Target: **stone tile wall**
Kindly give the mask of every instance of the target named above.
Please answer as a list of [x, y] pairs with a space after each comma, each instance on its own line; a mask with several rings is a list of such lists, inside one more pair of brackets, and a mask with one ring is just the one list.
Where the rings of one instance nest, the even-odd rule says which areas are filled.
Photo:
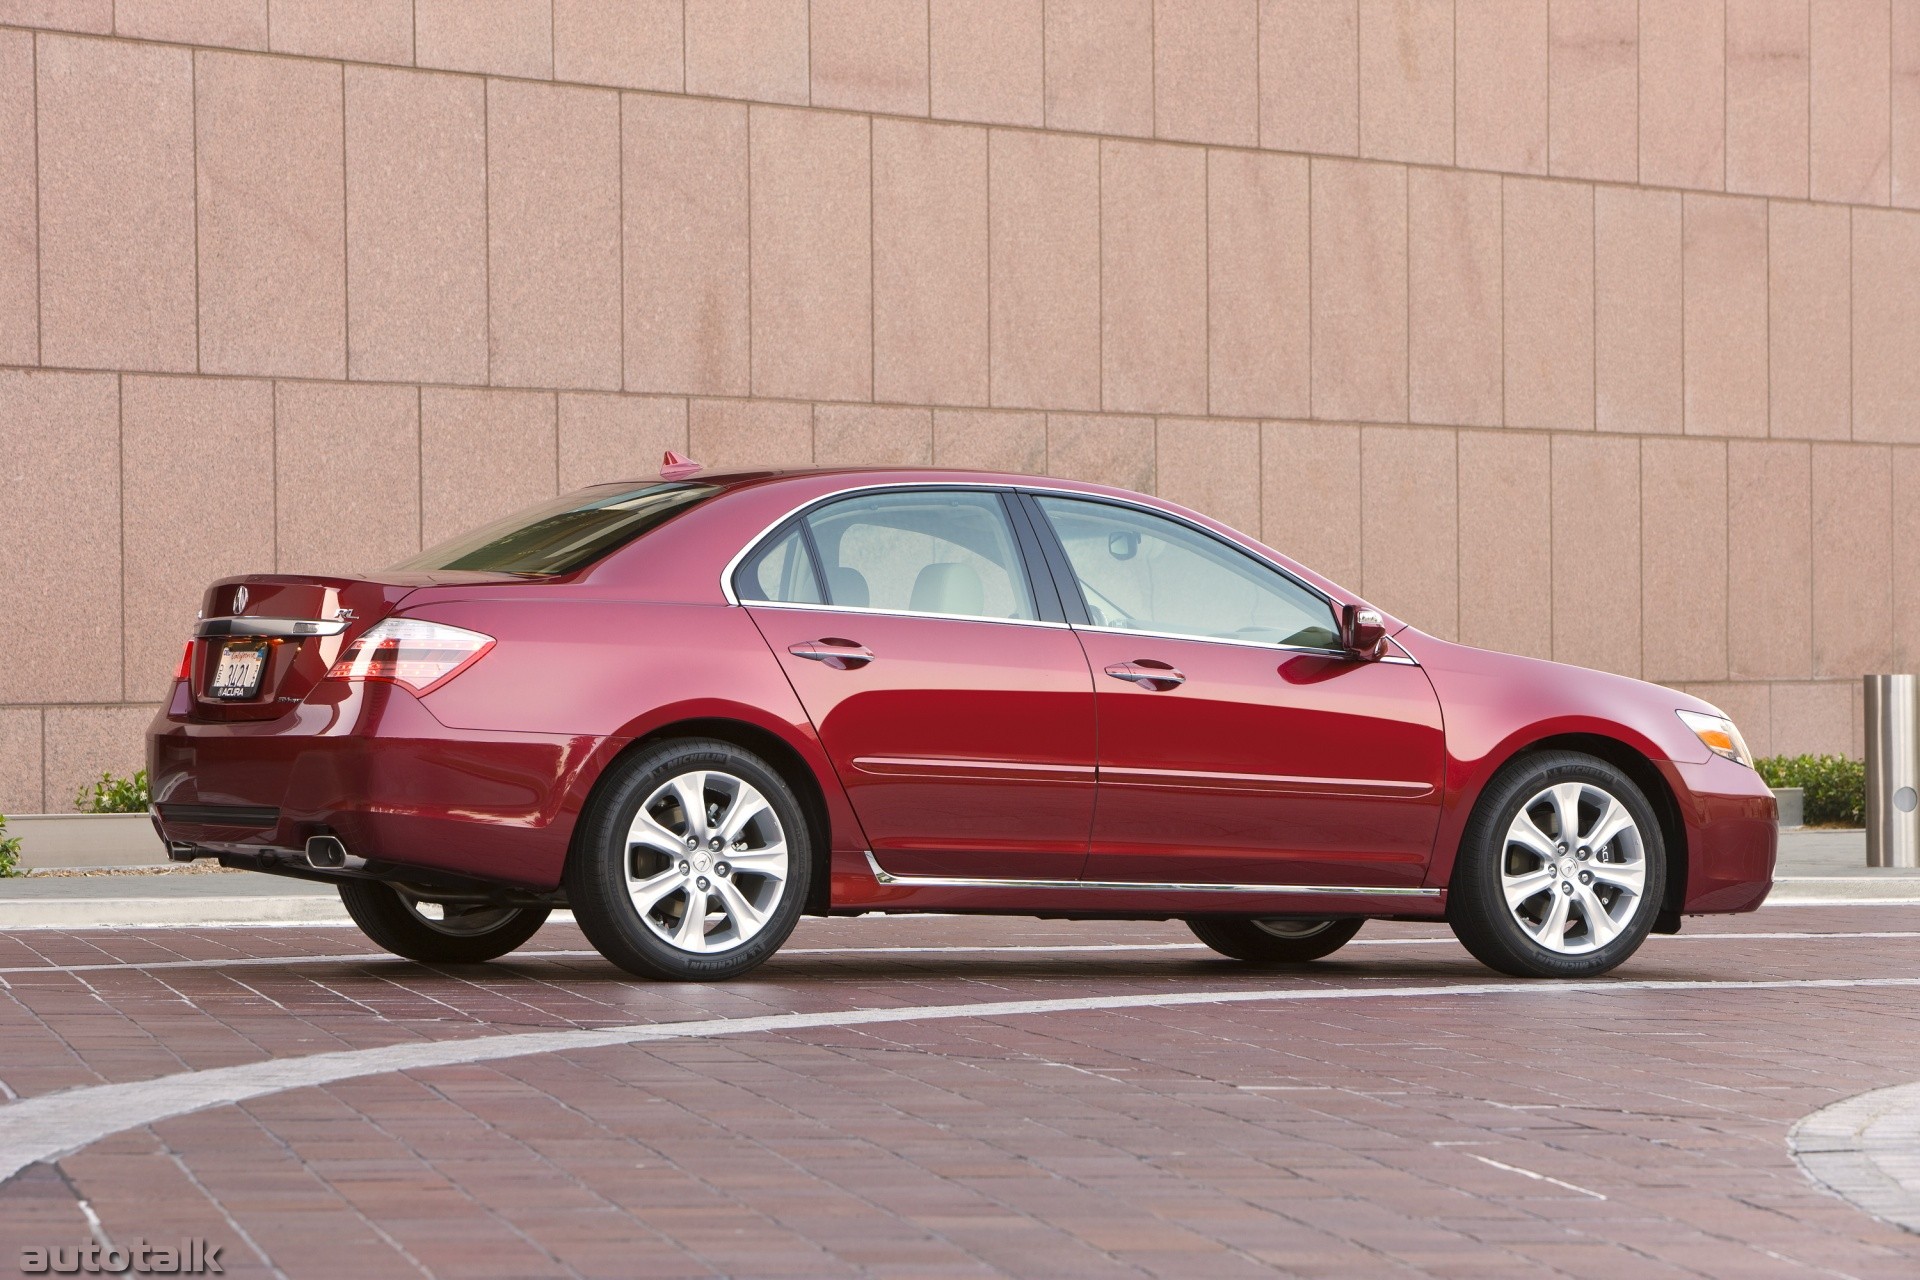
[[366, 569], [557, 489], [652, 469], [667, 446], [715, 463], [927, 462], [1075, 475], [1151, 490], [1243, 526], [1440, 635], [1681, 684], [1725, 705], [1759, 750], [1859, 750], [1861, 672], [1920, 667], [1920, 0], [355, 0], [0, 0], [0, 811], [62, 809], [86, 775], [131, 769], [205, 579], [243, 569]]

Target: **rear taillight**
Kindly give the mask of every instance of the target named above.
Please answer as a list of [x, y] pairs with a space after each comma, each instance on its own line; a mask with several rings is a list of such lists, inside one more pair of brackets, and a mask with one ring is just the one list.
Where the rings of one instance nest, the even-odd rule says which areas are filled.
[[413, 619], [385, 619], [355, 639], [328, 672], [328, 680], [392, 682], [400, 684], [422, 695], [441, 685], [482, 657], [496, 643], [491, 636], [443, 624]]
[[193, 657], [194, 657], [195, 642], [190, 638], [185, 644], [185, 648], [176, 675], [176, 681], [184, 681], [191, 679]]

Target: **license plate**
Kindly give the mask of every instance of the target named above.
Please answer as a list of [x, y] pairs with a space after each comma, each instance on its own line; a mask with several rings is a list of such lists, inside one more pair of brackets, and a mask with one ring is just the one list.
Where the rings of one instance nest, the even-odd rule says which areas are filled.
[[256, 697], [262, 683], [269, 646], [258, 640], [230, 641], [226, 642], [220, 654], [210, 692], [213, 698], [227, 700], [244, 700]]

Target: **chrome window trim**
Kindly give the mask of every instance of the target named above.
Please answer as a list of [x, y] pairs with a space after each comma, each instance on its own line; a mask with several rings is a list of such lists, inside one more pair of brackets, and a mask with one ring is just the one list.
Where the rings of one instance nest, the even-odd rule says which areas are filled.
[[237, 615], [202, 619], [196, 626], [195, 634], [200, 637], [232, 636], [289, 637], [331, 636], [342, 634], [347, 626], [346, 620], [326, 620], [259, 617]]
[[870, 607], [755, 600], [734, 602], [743, 607], [754, 609], [765, 608], [881, 616], [907, 617], [934, 620], [979, 622], [1045, 628], [1069, 629], [1069, 623], [1042, 619], [1023, 619], [977, 615], [934, 613], [908, 610], [896, 610]]
[[1424, 887], [1299, 885], [1111, 881], [949, 877], [889, 873], [881, 867], [871, 849], [863, 853], [876, 880], [880, 885], [905, 887], [1046, 890], [1075, 890], [1253, 894], [1328, 897], [1376, 896], [1392, 898], [1434, 899], [1441, 896], [1441, 889]]
[[[864, 493], [900, 489], [943, 490], [981, 490], [1005, 493], [1042, 493], [1119, 506], [1173, 521], [1228, 545], [1258, 563], [1268, 567], [1327, 604], [1338, 615], [1338, 602], [1325, 592], [1299, 578], [1278, 563], [1191, 520], [1145, 504], [1101, 494], [1040, 484], [957, 481], [903, 481], [860, 484], [807, 500], [789, 509], [749, 539], [721, 570], [720, 585], [727, 604], [737, 606], [816, 609], [826, 611], [931, 618], [943, 618], [1071, 629], [1336, 657], [1346, 657], [1345, 650], [1283, 645], [1121, 628], [1110, 628], [1049, 621], [939, 614], [914, 611], [768, 601], [741, 601], [733, 588], [733, 578], [738, 568], [755, 552], [763, 541], [788, 521], [815, 506]], [[1403, 665], [1420, 665], [1410, 656], [1386, 656], [1378, 661]]]

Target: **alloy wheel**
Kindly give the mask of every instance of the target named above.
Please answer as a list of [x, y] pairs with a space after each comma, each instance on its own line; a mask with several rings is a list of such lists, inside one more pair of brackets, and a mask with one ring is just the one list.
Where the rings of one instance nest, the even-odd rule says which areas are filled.
[[641, 804], [626, 836], [626, 888], [636, 913], [654, 935], [681, 952], [703, 954], [727, 950], [750, 940], [764, 929], [782, 900], [790, 874], [787, 837], [776, 812], [759, 790], [737, 775], [720, 770], [694, 769], [664, 780]]
[[1255, 928], [1273, 937], [1287, 939], [1304, 939], [1316, 936], [1331, 928], [1336, 921], [1329, 919], [1317, 920], [1280, 917], [1250, 921]]
[[1501, 865], [1501, 886], [1508, 909], [1532, 942], [1561, 955], [1577, 955], [1602, 949], [1629, 928], [1644, 899], [1647, 870], [1645, 846], [1640, 828], [1622, 800], [1592, 782], [1567, 781], [1540, 790], [1517, 811], [1506, 834]]

